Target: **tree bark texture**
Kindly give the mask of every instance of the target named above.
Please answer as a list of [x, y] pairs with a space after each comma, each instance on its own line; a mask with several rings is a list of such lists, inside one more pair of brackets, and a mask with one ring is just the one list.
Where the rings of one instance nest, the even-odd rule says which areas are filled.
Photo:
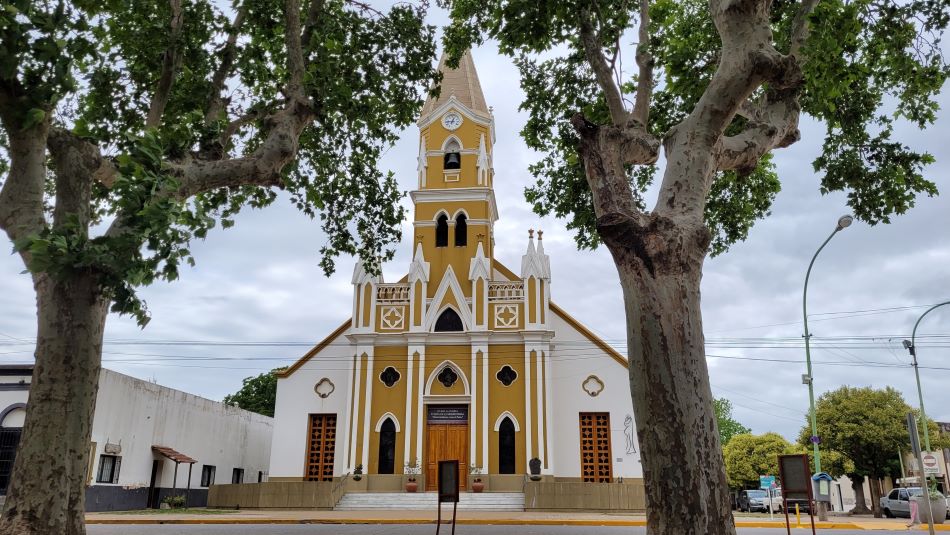
[[868, 479], [870, 488], [871, 506], [874, 518], [882, 518], [883, 514], [880, 505], [880, 500], [883, 495], [881, 480], [875, 477], [869, 477]]
[[[616, 127], [598, 127], [575, 118], [574, 124], [581, 136], [581, 153], [593, 195], [599, 235], [610, 250], [619, 273], [623, 293], [627, 325], [630, 385], [646, 484], [647, 535], [734, 535], [735, 529], [705, 354], [700, 305], [700, 281], [711, 234], [699, 218], [665, 215], [656, 211], [648, 214], [636, 213], [624, 166], [631, 154], [646, 146], [618, 133]], [[706, 173], [709, 166], [676, 168], [683, 173]]]
[[850, 475], [851, 486], [855, 496], [855, 507], [849, 512], [852, 514], [870, 514], [871, 510], [868, 508], [864, 491], [864, 483], [865, 479], [863, 476], [855, 475]]
[[35, 361], [24, 427], [0, 524], [0, 533], [7, 535], [84, 535], [84, 501], [90, 454], [91, 429], [98, 385], [103, 334], [108, 304], [101, 296], [96, 277], [88, 273], [80, 273], [63, 281], [55, 281], [44, 275], [37, 276], [34, 284], [37, 297], [38, 327]]

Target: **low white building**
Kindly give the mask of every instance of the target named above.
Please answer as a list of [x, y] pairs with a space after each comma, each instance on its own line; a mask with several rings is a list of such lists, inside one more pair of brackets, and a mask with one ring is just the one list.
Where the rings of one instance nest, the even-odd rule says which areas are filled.
[[[188, 505], [201, 506], [206, 504], [208, 486], [215, 483], [266, 481], [273, 425], [272, 418], [104, 369], [101, 373], [91, 440], [86, 505], [89, 511], [127, 510], [158, 506], [166, 496], [187, 495]], [[0, 418], [1, 432], [18, 438], [27, 399], [31, 366], [0, 368]], [[0, 449], [0, 494], [6, 489], [4, 476], [12, 465], [12, 451]]]

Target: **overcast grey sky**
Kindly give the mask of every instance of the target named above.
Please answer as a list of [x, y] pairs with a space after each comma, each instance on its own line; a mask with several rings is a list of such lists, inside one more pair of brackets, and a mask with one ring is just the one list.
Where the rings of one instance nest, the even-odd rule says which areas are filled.
[[[287, 201], [262, 210], [245, 210], [232, 230], [213, 230], [207, 240], [192, 244], [198, 267], [184, 270], [179, 281], [143, 289], [153, 317], [144, 332], [129, 318], [109, 316], [103, 366], [216, 400], [238, 389], [242, 378], [293, 362], [350, 315], [352, 258], [340, 259], [337, 274], [325, 279], [318, 265], [318, 251], [325, 239], [316, 223], [297, 212]], [[809, 400], [800, 376], [805, 372], [801, 317], [801, 291], [808, 260], [846, 210], [844, 194], [821, 196], [811, 162], [819, 152], [824, 128], [806, 118], [802, 125], [802, 141], [775, 154], [783, 185], [770, 218], [757, 224], [746, 240], [721, 257], [707, 260], [703, 280], [703, 313], [709, 363], [714, 395], [732, 400], [737, 419], [757, 432], [776, 431], [793, 440], [804, 423]], [[844, 385], [898, 388], [915, 407], [917, 396], [909, 357], [900, 344], [925, 306], [950, 299], [950, 178], [946, 146], [950, 137], [950, 114], [944, 110], [935, 126], [923, 133], [910, 128], [897, 129], [900, 140], [933, 153], [939, 161], [927, 170], [945, 196], [920, 199], [916, 209], [886, 225], [870, 226], [858, 222], [834, 238], [815, 264], [810, 285], [810, 327], [814, 335], [815, 386], [818, 393]], [[516, 68], [491, 43], [472, 51], [485, 95], [496, 116], [495, 181], [500, 217], [495, 233], [497, 259], [516, 269], [525, 246], [527, 228], [542, 228], [553, 274], [552, 299], [625, 354], [624, 314], [617, 275], [607, 250], [579, 251], [561, 221], [535, 216], [523, 198], [522, 189], [532, 181], [526, 168], [539, 156], [526, 148], [518, 133], [527, 117], [517, 109], [522, 97]], [[31, 361], [36, 308], [31, 284], [17, 256], [0, 255], [0, 363]], [[950, 422], [950, 337], [919, 343], [921, 365], [943, 368], [920, 370], [928, 415]], [[382, 167], [395, 171], [404, 190], [414, 188], [418, 130], [412, 126], [383, 158]], [[409, 264], [411, 228], [407, 223], [398, 256], [383, 269], [387, 281], [400, 278]], [[950, 306], [928, 315], [919, 332], [950, 336]], [[223, 342], [299, 343], [295, 345], [219, 345]], [[168, 341], [201, 341], [207, 344], [172, 344]], [[868, 311], [855, 314], [827, 315], [831, 312]], [[879, 308], [916, 307], [880, 312]], [[874, 337], [859, 340], [833, 337]]]

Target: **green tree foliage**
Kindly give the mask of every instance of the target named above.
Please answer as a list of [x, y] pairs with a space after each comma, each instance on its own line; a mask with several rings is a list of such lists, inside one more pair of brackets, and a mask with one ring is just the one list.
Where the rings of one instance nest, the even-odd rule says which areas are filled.
[[[895, 136], [894, 127], [900, 120], [924, 129], [935, 120], [938, 106], [934, 98], [950, 73], [941, 53], [940, 39], [950, 20], [950, 5], [941, 1], [831, 0], [805, 3], [814, 7], [802, 56], [800, 110], [826, 126], [822, 153], [811, 162], [821, 177], [820, 192], [845, 191], [855, 216], [870, 224], [885, 222], [913, 207], [916, 194], [935, 195], [937, 187], [922, 174], [934, 156], [913, 149]], [[454, 25], [447, 30], [447, 45], [456, 53], [488, 36], [498, 40], [502, 51], [516, 58], [526, 96], [521, 108], [530, 114], [522, 133], [529, 147], [542, 153], [542, 159], [530, 169], [537, 183], [525, 191], [537, 214], [566, 217], [580, 247], [595, 247], [599, 242], [589, 187], [578, 154], [578, 137], [569, 120], [578, 111], [595, 124], [609, 123], [608, 108], [577, 34], [586, 0], [532, 1], [444, 0], [451, 7]], [[651, 0], [648, 48], [654, 72], [659, 74], [650, 104], [648, 130], [663, 140], [696, 107], [718, 67], [721, 42], [706, 0]], [[705, 201], [706, 223], [713, 232], [712, 254], [723, 253], [733, 242], [744, 240], [755, 221], [766, 216], [782, 185], [767, 151], [749, 165], [718, 172]], [[638, 0], [608, 0], [595, 3], [597, 35], [625, 95], [633, 95], [638, 76], [631, 51], [625, 47], [637, 22]], [[771, 2], [770, 7], [776, 50], [784, 53], [790, 50], [794, 22], [802, 7], [800, 2]], [[655, 166], [630, 166], [628, 179], [639, 203], [654, 178]], [[727, 135], [737, 134], [757, 122], [739, 112], [726, 130]], [[749, 100], [767, 96], [767, 86]]]
[[760, 435], [746, 434], [735, 435], [723, 449], [723, 453], [727, 477], [730, 487], [737, 489], [750, 488], [758, 488], [760, 475], [779, 475], [778, 456], [797, 452], [795, 447], [779, 434], [771, 432]]
[[732, 413], [732, 404], [727, 398], [718, 398], [714, 400], [714, 408], [717, 420], [721, 444], [724, 448], [735, 435], [747, 434], [752, 431], [733, 418]]
[[[906, 426], [906, 414], [912, 410], [899, 392], [891, 387], [876, 389], [869, 387], [855, 387], [845, 386], [822, 394], [816, 402], [816, 417], [824, 470], [826, 452], [836, 452], [853, 462], [853, 471], [847, 472], [877, 478], [900, 475], [900, 467], [896, 462], [898, 450], [909, 448], [909, 438]], [[807, 423], [800, 433], [799, 442], [803, 447], [810, 447], [811, 428]]]
[[243, 379], [241, 388], [236, 393], [224, 396], [223, 403], [267, 416], [274, 417], [277, 389], [277, 373], [285, 368], [277, 368], [253, 377], [247, 377]]
[[[297, 208], [319, 221], [328, 238], [320, 250], [324, 270], [330, 274], [338, 254], [359, 254], [373, 270], [395, 253], [391, 244], [398, 242], [403, 214], [394, 177], [376, 166], [381, 154], [416, 117], [427, 85], [433, 81], [434, 28], [424, 23], [424, 9], [401, 3], [384, 13], [362, 3], [336, 0], [306, 2], [267, 0], [236, 1], [227, 9], [210, 0], [33, 2], [22, 0], [5, 4], [0, 16], [5, 45], [0, 52], [0, 82], [5, 86], [6, 132], [48, 126], [63, 138], [89, 151], [99, 179], [89, 200], [92, 223], [102, 223], [108, 231], [88, 237], [81, 225], [39, 225], [13, 236], [31, 272], [62, 276], [75, 269], [95, 270], [116, 312], [132, 314], [143, 324], [148, 320], [146, 306], [136, 297], [135, 288], [161, 280], [176, 280], [181, 263], [194, 264], [188, 243], [205, 237], [214, 226], [230, 227], [242, 206], [261, 208], [272, 203], [281, 189]], [[297, 40], [288, 54], [287, 9], [292, 9]], [[47, 204], [54, 204], [57, 191], [51, 181], [47, 186]]]

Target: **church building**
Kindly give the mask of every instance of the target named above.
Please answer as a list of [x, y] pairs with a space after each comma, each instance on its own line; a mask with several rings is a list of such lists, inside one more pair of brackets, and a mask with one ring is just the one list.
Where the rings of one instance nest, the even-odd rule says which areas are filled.
[[[543, 234], [525, 229], [526, 249], [514, 271], [495, 257], [495, 226], [499, 216], [493, 186], [496, 180], [511, 180], [511, 173], [496, 175], [492, 150], [497, 138], [492, 110], [486, 104], [471, 55], [464, 55], [458, 70], [439, 65], [444, 75], [440, 96], [426, 101], [419, 119], [417, 186], [410, 194], [414, 207], [413, 258], [400, 281], [386, 282], [357, 264], [352, 275], [353, 297], [351, 316], [297, 362], [279, 374], [269, 481], [329, 481], [359, 472], [366, 490], [397, 490], [408, 472], [417, 474], [420, 491], [435, 489], [437, 461], [457, 458], [463, 471], [481, 475], [489, 491], [519, 490], [534, 465], [543, 481], [603, 483], [642, 478], [625, 358], [550, 300], [560, 282], [552, 279], [551, 261], [544, 249]], [[471, 487], [471, 478], [462, 478], [461, 487]]]

